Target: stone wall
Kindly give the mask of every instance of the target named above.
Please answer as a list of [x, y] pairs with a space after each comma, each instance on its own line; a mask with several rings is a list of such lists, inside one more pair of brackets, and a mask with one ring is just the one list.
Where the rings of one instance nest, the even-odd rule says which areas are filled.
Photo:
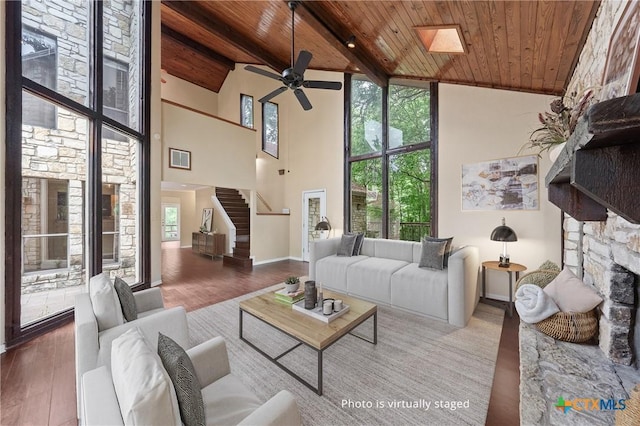
[[[628, 365], [633, 362], [633, 335], [632, 324], [638, 322], [634, 318], [637, 305], [636, 296], [640, 271], [640, 226], [632, 224], [609, 211], [607, 222], [578, 222], [568, 216], [564, 222], [564, 234], [565, 242], [564, 263], [584, 278], [585, 283], [595, 286], [605, 299], [600, 320], [600, 346], [604, 353], [616, 363]], [[579, 95], [589, 88], [596, 89], [596, 100], [603, 101], [597, 93], [603, 78], [609, 41], [627, 2], [604, 0], [601, 5], [580, 57], [578, 64], [567, 89], [567, 94], [577, 93]]]
[[[66, 182], [66, 210], [67, 255], [64, 262], [52, 262], [47, 259], [44, 239], [28, 245], [28, 252], [24, 254], [28, 272], [23, 277], [22, 292], [27, 293], [84, 284], [85, 228], [85, 200], [88, 142], [88, 120], [56, 106], [55, 126], [51, 129], [23, 124], [22, 130], [23, 222], [23, 235], [34, 235], [52, 233], [46, 218], [56, 213], [46, 209], [41, 194], [44, 179], [53, 179]], [[23, 5], [23, 23], [35, 30], [56, 38], [56, 91], [82, 104], [88, 104], [88, 58], [87, 3], [83, 1], [53, 0], [24, 0]], [[131, 282], [136, 281], [138, 200], [138, 141], [122, 137], [123, 140], [104, 139], [102, 149], [102, 169], [103, 183], [117, 186], [118, 201], [113, 213], [116, 223], [113, 230], [119, 232], [117, 262], [104, 266], [111, 274], [126, 277]], [[104, 41], [105, 55], [127, 65], [129, 69], [128, 76], [128, 124], [138, 129], [138, 104], [140, 85], [139, 60], [138, 55], [139, 47], [138, 2], [126, 0], [110, 0], [103, 3], [105, 28]]]

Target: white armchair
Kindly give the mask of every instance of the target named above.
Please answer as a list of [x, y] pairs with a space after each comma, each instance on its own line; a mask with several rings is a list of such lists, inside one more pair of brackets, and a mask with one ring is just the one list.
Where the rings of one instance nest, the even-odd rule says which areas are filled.
[[[263, 404], [249, 389], [230, 373], [229, 362], [225, 343], [223, 337], [216, 337], [186, 351], [194, 366], [201, 388], [205, 409], [206, 425], [271, 425], [276, 426], [301, 425], [302, 421], [294, 396], [286, 390], [281, 391]], [[104, 366], [84, 374], [82, 378], [82, 415], [83, 425], [122, 425], [123, 421], [111, 374]]]
[[134, 293], [138, 315], [138, 319], [105, 330], [99, 331], [98, 324], [89, 294], [84, 293], [76, 296], [75, 303], [75, 346], [76, 380], [78, 415], [81, 415], [81, 378], [84, 373], [101, 366], [110, 367], [111, 349], [111, 342], [130, 328], [139, 327], [150, 343], [157, 344], [158, 334], [160, 332], [170, 337], [183, 347], [189, 347], [189, 336], [185, 309], [181, 307], [164, 309], [160, 288], [153, 288]]

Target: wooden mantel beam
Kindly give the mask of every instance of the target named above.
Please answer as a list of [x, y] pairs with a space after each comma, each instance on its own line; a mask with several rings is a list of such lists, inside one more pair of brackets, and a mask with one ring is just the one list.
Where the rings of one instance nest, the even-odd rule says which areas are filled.
[[196, 1], [169, 1], [163, 0], [162, 5], [169, 8], [179, 14], [198, 25], [207, 31], [217, 36], [226, 40], [236, 48], [256, 59], [259, 62], [268, 66], [279, 73], [290, 66], [288, 62], [283, 62], [266, 50], [257, 45], [250, 39], [240, 34], [226, 22], [221, 18], [213, 15], [210, 11], [206, 10]]
[[341, 39], [341, 34], [351, 34], [350, 30], [342, 26], [337, 22], [329, 17], [320, 2], [316, 1], [306, 1], [300, 3], [296, 9], [295, 13], [313, 29], [317, 34], [328, 42], [346, 58], [353, 63], [370, 79], [380, 87], [384, 87], [388, 86], [389, 77], [386, 73], [367, 52], [361, 49], [351, 49], [346, 46], [345, 42], [348, 36]]

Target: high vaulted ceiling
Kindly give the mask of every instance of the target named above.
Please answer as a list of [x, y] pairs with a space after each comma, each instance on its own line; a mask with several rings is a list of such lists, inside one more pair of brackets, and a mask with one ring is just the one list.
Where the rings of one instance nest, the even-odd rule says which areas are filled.
[[[599, 5], [599, 1], [349, 1], [301, 1], [296, 9], [295, 22], [295, 56], [302, 48], [314, 54], [309, 68], [351, 73], [363, 73], [380, 85], [385, 85], [388, 78], [409, 78], [549, 94], [561, 94], [571, 76]], [[266, 65], [278, 73], [291, 65], [291, 12], [286, 1], [168, 1], [162, 0], [162, 66], [168, 73], [218, 93], [228, 73], [238, 63]], [[460, 25], [468, 54], [428, 54], [421, 43], [413, 27], [446, 25]], [[356, 39], [356, 49], [348, 49], [344, 43], [353, 34]]]

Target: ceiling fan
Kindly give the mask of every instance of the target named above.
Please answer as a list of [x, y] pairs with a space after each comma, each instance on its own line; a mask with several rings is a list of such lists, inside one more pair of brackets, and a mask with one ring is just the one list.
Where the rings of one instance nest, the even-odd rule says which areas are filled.
[[284, 70], [281, 75], [255, 67], [251, 65], [247, 65], [245, 69], [252, 72], [280, 81], [285, 85], [260, 98], [258, 102], [265, 103], [288, 89], [292, 89], [296, 97], [304, 110], [309, 110], [313, 107], [301, 87], [312, 89], [319, 89], [340, 90], [343, 84], [339, 82], [308, 80], [304, 80], [304, 74], [312, 58], [312, 54], [305, 50], [301, 50], [294, 64], [294, 22], [295, 10], [298, 4], [296, 1], [291, 1], [287, 3], [292, 12], [291, 25], [291, 67]]

